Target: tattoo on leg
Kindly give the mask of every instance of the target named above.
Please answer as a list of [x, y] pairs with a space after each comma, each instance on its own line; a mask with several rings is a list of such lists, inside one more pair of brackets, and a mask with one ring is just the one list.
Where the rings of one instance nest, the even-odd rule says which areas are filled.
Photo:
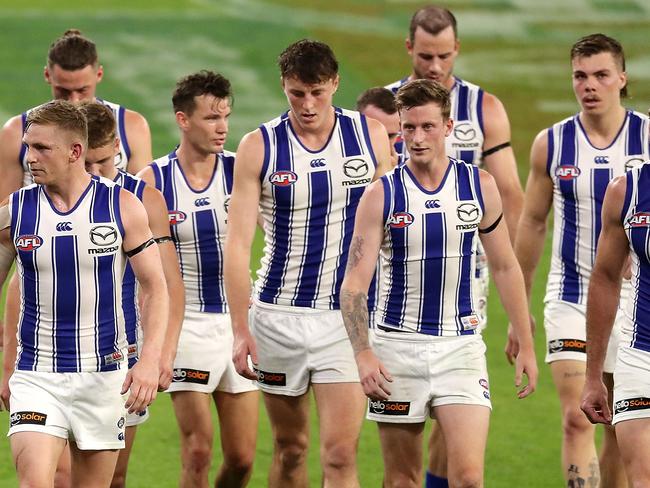
[[347, 265], [346, 272], [348, 272], [357, 266], [363, 256], [363, 252], [362, 247], [364, 243], [363, 237], [359, 236], [355, 236], [352, 241], [350, 245]]
[[571, 464], [568, 469], [568, 475], [567, 488], [585, 488], [585, 479], [580, 476], [579, 469], [577, 465]]
[[565, 372], [564, 374], [564, 378], [569, 378], [585, 376], [585, 372], [583, 371], [576, 371], [572, 372]]
[[600, 485], [600, 476], [598, 459], [595, 457], [589, 462], [589, 469], [590, 473], [587, 479], [588, 487], [591, 488], [598, 488]]

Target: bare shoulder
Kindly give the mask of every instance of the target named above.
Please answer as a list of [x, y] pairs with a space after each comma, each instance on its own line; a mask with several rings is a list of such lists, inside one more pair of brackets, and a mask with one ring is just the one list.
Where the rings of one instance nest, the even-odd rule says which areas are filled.
[[625, 197], [627, 189], [627, 175], [626, 174], [615, 177], [608, 183], [607, 193], [610, 199], [620, 200], [622, 202]]
[[155, 187], [155, 177], [153, 169], [150, 164], [146, 166], [138, 172], [136, 176], [144, 180], [147, 185], [151, 187]]
[[542, 167], [545, 171], [548, 154], [548, 140], [549, 128], [544, 129], [538, 133], [533, 142], [531, 148], [531, 166], [536, 167]]
[[125, 118], [126, 128], [128, 132], [135, 132], [140, 133], [145, 131], [149, 133], [149, 126], [147, 121], [145, 117], [139, 113], [135, 111], [129, 109], [125, 109]]

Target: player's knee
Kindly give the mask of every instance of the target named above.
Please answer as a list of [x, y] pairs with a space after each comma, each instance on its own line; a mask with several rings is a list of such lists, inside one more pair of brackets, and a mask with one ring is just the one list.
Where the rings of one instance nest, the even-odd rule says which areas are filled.
[[184, 450], [185, 451], [183, 462], [185, 469], [194, 472], [200, 472], [209, 469], [211, 461], [212, 453], [211, 446], [204, 442], [195, 441], [188, 444]]
[[387, 488], [419, 488], [421, 484], [419, 477], [419, 470], [409, 472], [403, 471], [392, 473], [387, 473], [384, 480], [384, 486]]
[[110, 488], [125, 488], [126, 486], [126, 475], [125, 473], [121, 473], [115, 472], [113, 477], [111, 481]]
[[483, 476], [481, 469], [469, 467], [462, 469], [455, 473], [449, 476], [448, 480], [450, 488], [478, 488], [482, 486]]
[[292, 438], [280, 438], [276, 439], [275, 444], [276, 456], [279, 461], [283, 471], [290, 471], [303, 465], [306, 461], [308, 442], [306, 436], [299, 436]]
[[357, 447], [356, 442], [342, 441], [340, 442], [330, 443], [322, 448], [321, 453], [321, 463], [322, 461], [324, 471], [332, 470], [343, 471], [355, 466], [356, 464], [356, 455]]
[[588, 420], [582, 411], [576, 408], [565, 411], [563, 421], [563, 429], [565, 437], [573, 437], [586, 434], [592, 431], [593, 427]]
[[255, 453], [254, 447], [253, 449], [240, 449], [233, 452], [224, 453], [224, 468], [237, 477], [242, 479], [248, 476], [252, 471]]
[[54, 488], [70, 488], [72, 485], [71, 478], [71, 474], [70, 470], [62, 469], [57, 469], [54, 479], [54, 485], [53, 483]]

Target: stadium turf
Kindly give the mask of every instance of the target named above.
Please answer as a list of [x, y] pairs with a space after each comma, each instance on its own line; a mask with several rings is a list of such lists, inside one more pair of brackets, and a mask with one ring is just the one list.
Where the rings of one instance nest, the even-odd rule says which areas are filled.
[[[155, 5], [145, 0], [123, 0], [82, 2], [41, 0], [21, 3], [0, 0], [0, 119], [5, 119], [49, 98], [49, 91], [41, 76], [48, 45], [66, 29], [75, 26], [96, 41], [106, 74], [97, 94], [138, 111], [148, 118], [153, 134], [154, 155], [161, 156], [173, 148], [177, 138], [170, 100], [176, 78], [202, 68], [220, 71], [232, 80], [236, 96], [227, 149], [235, 150], [240, 136], [286, 109], [274, 60], [286, 45], [304, 36], [328, 41], [341, 61], [341, 85], [334, 102], [351, 108], [357, 95], [367, 87], [389, 83], [405, 75], [409, 66], [403, 46], [410, 14], [423, 2], [404, 0], [377, 1], [371, 0], [156, 0]], [[445, 3], [458, 15], [461, 50], [455, 72], [498, 96], [507, 108], [512, 126], [512, 141], [519, 163], [520, 175], [525, 182], [529, 146], [537, 132], [577, 110], [571, 89], [568, 49], [580, 35], [601, 31], [620, 39], [626, 49], [632, 97], [626, 105], [645, 112], [650, 104], [650, 57], [647, 52], [647, 25], [650, 9], [644, 0], [607, 1], [459, 0]], [[542, 316], [543, 287], [548, 267], [548, 249], [538, 270], [532, 308], [538, 320], [537, 348], [541, 377], [536, 395], [520, 402], [515, 396], [512, 368], [506, 363], [503, 351], [507, 321], [493, 289], [489, 307], [489, 326], [484, 335], [487, 344], [493, 407], [485, 470], [487, 487], [525, 486], [540, 487], [561, 486], [559, 406], [544, 359]], [[180, 463], [177, 429], [168, 395], [161, 395], [152, 408], [151, 420], [139, 429], [127, 480], [129, 487], [176, 486]], [[376, 426], [365, 423], [359, 448], [359, 470], [363, 487], [381, 486], [382, 466]], [[262, 414], [256, 461], [251, 486], [265, 486], [272, 448], [269, 423]], [[0, 487], [17, 486], [6, 439], [0, 442]], [[316, 415], [314, 410], [309, 468], [312, 485], [320, 485]], [[217, 441], [211, 480], [221, 457]], [[8, 415], [0, 412], [0, 425], [8, 426]], [[255, 269], [261, 247], [258, 242], [252, 265]]]

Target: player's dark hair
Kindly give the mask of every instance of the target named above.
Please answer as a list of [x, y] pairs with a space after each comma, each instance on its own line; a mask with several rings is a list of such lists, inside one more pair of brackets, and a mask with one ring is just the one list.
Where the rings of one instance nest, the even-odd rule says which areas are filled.
[[68, 131], [80, 137], [85, 146], [88, 138], [88, 128], [86, 118], [82, 111], [76, 106], [68, 101], [60, 100], [53, 100], [37, 107], [29, 112], [26, 119], [25, 130], [27, 132], [32, 125], [53, 125], [60, 129]]
[[95, 43], [84, 36], [79, 30], [73, 29], [69, 29], [58, 39], [52, 43], [48, 51], [47, 62], [48, 67], [51, 68], [56, 65], [67, 71], [74, 71], [84, 68], [89, 65], [96, 67], [98, 63], [98, 57]]
[[116, 137], [116, 122], [112, 110], [104, 104], [96, 102], [85, 102], [79, 105], [79, 108], [86, 118], [88, 129], [88, 149], [96, 149], [115, 142]]
[[[572, 46], [570, 59], [572, 60], [578, 57], [589, 57], [604, 52], [610, 52], [620, 70], [624, 72], [626, 69], [625, 57], [622, 45], [615, 39], [600, 33], [594, 33], [581, 38]], [[624, 98], [628, 96], [627, 85], [620, 90], [621, 97]]]
[[412, 44], [414, 42], [415, 32], [419, 27], [430, 34], [437, 35], [443, 30], [450, 26], [453, 28], [454, 36], [457, 37], [457, 22], [455, 17], [449, 9], [434, 5], [430, 5], [417, 10], [414, 14], [411, 20], [409, 30], [409, 38]]
[[373, 87], [360, 94], [356, 101], [356, 109], [359, 111], [363, 111], [367, 106], [372, 105], [378, 108], [387, 114], [391, 115], [397, 112], [394, 94], [389, 90], [383, 87]]
[[218, 99], [227, 99], [232, 106], [233, 100], [232, 91], [230, 81], [220, 74], [207, 70], [202, 70], [198, 72], [188, 75], [177, 82], [175, 90], [172, 97], [173, 108], [175, 112], [182, 112], [189, 116], [193, 113], [196, 108], [195, 97], [203, 95], [211, 95]]
[[288, 46], [280, 55], [278, 59], [278, 63], [282, 78], [285, 79], [293, 77], [307, 84], [318, 84], [335, 78], [338, 73], [338, 63], [334, 54], [330, 47], [326, 44], [318, 41], [303, 39]]
[[399, 89], [395, 96], [396, 104], [399, 111], [406, 110], [431, 103], [439, 104], [444, 121], [450, 118], [451, 102], [448, 90], [442, 85], [436, 81], [425, 79], [419, 79], [408, 82]]

